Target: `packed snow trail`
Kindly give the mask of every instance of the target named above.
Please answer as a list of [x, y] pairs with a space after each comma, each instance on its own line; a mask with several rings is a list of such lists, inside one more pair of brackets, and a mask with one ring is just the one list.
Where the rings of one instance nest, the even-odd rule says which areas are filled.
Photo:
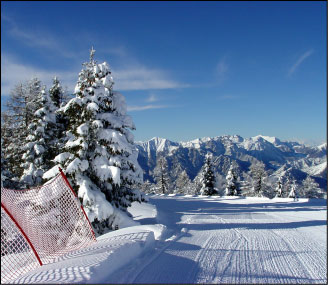
[[112, 275], [110, 283], [287, 283], [326, 283], [327, 279], [326, 222], [326, 200], [306, 200], [295, 202], [290, 199], [240, 198], [215, 198], [151, 196], [150, 203], [157, 205], [159, 223], [166, 225], [171, 236], [159, 241], [155, 249], [146, 253], [140, 258]]

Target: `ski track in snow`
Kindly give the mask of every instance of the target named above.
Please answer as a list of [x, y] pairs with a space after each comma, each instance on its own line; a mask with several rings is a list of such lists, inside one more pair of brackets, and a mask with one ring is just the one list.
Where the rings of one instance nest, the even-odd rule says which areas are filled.
[[123, 271], [114, 273], [111, 282], [116, 283], [264, 283], [326, 283], [327, 267], [327, 255], [325, 239], [321, 237], [326, 235], [326, 208], [324, 204], [311, 206], [300, 202], [274, 203], [269, 200], [253, 199], [243, 199], [227, 200], [214, 198], [202, 199], [179, 197], [164, 197], [152, 196], [150, 202], [156, 205], [159, 212], [159, 221], [175, 231], [173, 237], [164, 241], [159, 241], [156, 248], [146, 254]]

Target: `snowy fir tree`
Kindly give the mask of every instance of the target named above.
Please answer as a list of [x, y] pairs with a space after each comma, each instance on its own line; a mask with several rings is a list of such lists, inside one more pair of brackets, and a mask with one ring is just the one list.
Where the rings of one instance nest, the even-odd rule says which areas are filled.
[[[60, 107], [64, 106], [67, 102], [67, 98], [59, 80], [58, 77], [54, 77], [52, 86], [49, 89], [49, 93], [51, 100], [52, 98], [53, 103], [56, 108], [56, 135], [57, 139], [56, 144], [56, 148], [58, 151], [63, 148], [66, 142], [65, 132], [67, 127], [68, 127], [67, 122], [68, 124], [68, 118], [65, 117], [64, 113], [60, 111]], [[55, 154], [59, 154], [59, 152]]]
[[154, 169], [154, 174], [155, 180], [157, 183], [157, 193], [167, 194], [171, 193], [171, 189], [170, 184], [171, 186], [168, 170], [168, 164], [166, 158], [162, 156], [159, 156], [156, 163], [156, 167]]
[[237, 176], [234, 169], [232, 163], [227, 174], [226, 179], [226, 184], [225, 195], [228, 196], [240, 196], [241, 194], [241, 192], [238, 181]]
[[265, 195], [266, 189], [266, 187], [264, 179], [267, 177], [264, 164], [261, 162], [257, 162], [259, 163], [252, 164], [250, 168], [250, 175], [252, 179], [252, 186], [251, 193], [249, 193], [249, 196], [262, 197], [267, 196]]
[[202, 187], [200, 191], [201, 195], [212, 195], [216, 193], [215, 184], [216, 184], [215, 177], [212, 164], [212, 159], [211, 155], [207, 154], [205, 159], [205, 163], [203, 167], [202, 176], [201, 183], [202, 181]]
[[6, 104], [6, 111], [2, 115], [2, 122], [1, 135], [4, 140], [3, 147], [6, 149], [4, 154], [8, 164], [8, 170], [15, 174], [16, 176], [20, 177], [24, 171], [22, 166], [23, 162], [22, 157], [25, 140], [28, 135], [28, 127], [35, 111], [35, 104], [32, 102], [41, 91], [41, 82], [36, 78], [32, 79], [32, 80], [16, 85], [11, 92]]
[[58, 108], [62, 106], [62, 103], [64, 103], [64, 92], [59, 80], [57, 77], [54, 77], [52, 86], [49, 89], [49, 94], [55, 106], [56, 107]]
[[141, 191], [147, 194], [153, 193], [155, 190], [155, 188], [153, 184], [149, 182], [151, 181], [147, 180], [141, 185], [140, 189], [143, 190]]
[[176, 185], [174, 193], [179, 194], [192, 194], [190, 193], [191, 185], [191, 181], [186, 171], [184, 169], [179, 175], [176, 181]]
[[94, 60], [94, 48], [90, 54], [90, 61], [83, 64], [83, 68], [79, 75], [78, 81], [75, 90], [75, 98], [71, 99], [61, 110], [68, 121], [64, 151], [57, 156], [54, 160], [63, 167], [74, 189], [77, 193], [96, 232], [100, 234], [116, 225], [120, 218], [133, 201], [142, 201], [143, 197], [140, 192], [131, 187], [142, 182], [142, 171], [137, 161], [137, 150], [134, 144], [134, 138], [130, 130], [134, 130], [135, 126], [131, 118], [127, 114], [125, 99], [120, 93], [113, 91], [113, 80], [109, 66], [106, 62], [99, 64]]
[[283, 197], [282, 184], [282, 178], [280, 175], [277, 182], [277, 185], [275, 190], [276, 196], [274, 197], [279, 197], [279, 198]]
[[33, 98], [30, 103], [33, 104], [36, 110], [28, 126], [27, 130], [29, 134], [26, 138], [25, 144], [23, 148], [24, 152], [22, 157], [23, 161], [22, 165], [24, 170], [21, 180], [27, 187], [38, 186], [44, 182], [42, 178], [43, 174], [52, 167], [52, 160], [55, 154], [56, 138], [57, 135], [56, 130], [56, 124], [55, 107], [50, 97], [46, 92], [44, 87], [37, 97]]
[[1, 137], [1, 187], [7, 188], [14, 189], [17, 187], [17, 182], [15, 183], [14, 179], [15, 179], [14, 175], [8, 170], [8, 164], [6, 158], [5, 160], [3, 144], [3, 140]]
[[204, 165], [198, 173], [197, 176], [193, 179], [192, 184], [192, 192], [194, 192], [189, 194], [201, 195], [200, 194], [200, 192], [202, 188], [203, 182], [202, 184], [203, 171]]
[[297, 189], [296, 181], [294, 179], [291, 185], [290, 191], [288, 195], [288, 198], [292, 198], [296, 199], [298, 196], [296, 191]]
[[293, 180], [290, 172], [291, 170], [292, 169], [288, 169], [285, 174], [284, 178], [283, 191], [283, 197], [288, 197], [288, 196], [291, 191], [293, 183]]
[[299, 197], [306, 198], [324, 198], [325, 194], [319, 186], [319, 184], [315, 182], [315, 180], [309, 176], [307, 176], [303, 181], [299, 191]]

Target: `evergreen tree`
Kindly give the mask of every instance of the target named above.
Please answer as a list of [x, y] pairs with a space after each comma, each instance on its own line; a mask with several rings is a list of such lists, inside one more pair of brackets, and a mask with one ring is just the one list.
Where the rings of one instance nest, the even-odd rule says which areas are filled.
[[276, 196], [277, 197], [281, 197], [279, 198], [283, 197], [282, 184], [282, 177], [280, 176], [278, 180], [276, 190], [275, 188]]
[[191, 190], [191, 181], [188, 175], [184, 169], [179, 175], [176, 181], [176, 185], [175, 192], [177, 194], [190, 194]]
[[265, 183], [265, 179], [267, 176], [264, 164], [261, 162], [257, 162], [259, 163], [253, 164], [251, 165], [250, 170], [250, 175], [252, 178], [252, 190], [249, 196], [262, 197], [268, 196], [266, 195], [267, 189]]
[[8, 164], [6, 158], [5, 160], [3, 144], [3, 140], [1, 137], [1, 187], [13, 189], [17, 188], [17, 182], [15, 183], [14, 179], [15, 179], [14, 175], [8, 170]]
[[8, 165], [8, 170], [10, 171], [19, 177], [23, 174], [23, 170], [22, 164], [24, 163], [22, 159], [24, 143], [28, 134], [28, 126], [30, 123], [34, 113], [36, 110], [33, 101], [36, 96], [41, 92], [41, 82], [36, 78], [32, 79], [32, 80], [16, 85], [10, 94], [10, 96], [6, 104], [6, 109], [5, 113], [2, 113], [2, 125], [1, 134], [4, 139], [3, 147], [6, 149], [5, 155]]
[[107, 229], [111, 229], [116, 219], [120, 214], [119, 210], [125, 211], [132, 201], [143, 201], [143, 196], [131, 186], [142, 182], [142, 171], [137, 161], [137, 150], [134, 144], [134, 138], [130, 130], [136, 129], [132, 120], [127, 114], [125, 99], [120, 93], [113, 91], [113, 79], [107, 62], [98, 65], [94, 59], [94, 52], [92, 48], [90, 55], [90, 61], [83, 64], [75, 90], [75, 98], [71, 99], [61, 110], [68, 120], [68, 126], [66, 142], [63, 152], [56, 157], [55, 161], [63, 165], [75, 191], [77, 192], [96, 231], [100, 234]]
[[149, 194], [153, 192], [154, 190], [153, 184], [151, 184], [149, 180], [147, 180], [141, 185], [140, 189], [141, 187], [142, 192], [147, 193], [145, 194]]
[[318, 183], [316, 183], [314, 179], [309, 176], [307, 176], [306, 179], [304, 179], [300, 188], [299, 195], [299, 197], [306, 198], [324, 198], [325, 193], [320, 188]]
[[226, 177], [227, 184], [226, 185], [225, 195], [228, 196], [240, 196], [241, 194], [241, 189], [240, 189], [238, 181], [237, 176], [233, 167], [232, 164], [231, 165]]
[[49, 90], [49, 94], [54, 104], [57, 109], [61, 107], [64, 102], [64, 92], [59, 80], [57, 77], [54, 77], [53, 80], [53, 84], [50, 88]]
[[202, 188], [203, 182], [202, 184], [203, 171], [204, 165], [200, 170], [197, 175], [193, 180], [192, 185], [193, 193], [191, 194], [200, 195], [200, 192]]
[[56, 126], [55, 107], [50, 97], [46, 92], [44, 87], [37, 97], [33, 98], [30, 103], [34, 105], [35, 111], [34, 115], [31, 119], [27, 129], [29, 134], [26, 138], [26, 142], [23, 149], [24, 153], [22, 157], [23, 161], [24, 161], [22, 165], [24, 170], [21, 180], [28, 187], [41, 185], [44, 182], [42, 178], [43, 174], [52, 167], [52, 160], [54, 157], [55, 151], [54, 147], [56, 144]]
[[202, 173], [202, 178], [201, 183], [202, 181], [202, 187], [200, 191], [201, 194], [204, 195], [212, 195], [216, 193], [215, 184], [216, 184], [215, 177], [212, 165], [212, 160], [211, 155], [206, 155], [205, 162]]
[[293, 180], [291, 174], [291, 168], [287, 170], [284, 177], [285, 183], [282, 185], [284, 186], [283, 193], [283, 197], [288, 197], [288, 196], [292, 189]]
[[169, 194], [171, 190], [170, 183], [171, 185], [168, 172], [168, 165], [167, 161], [164, 156], [159, 156], [156, 163], [156, 167], [154, 169], [154, 174], [155, 180], [157, 183], [157, 192], [160, 193], [165, 194]]
[[64, 112], [61, 112], [60, 107], [63, 107], [67, 102], [67, 98], [58, 78], [54, 77], [53, 81], [53, 85], [50, 87], [49, 92], [50, 97], [56, 109], [55, 113], [56, 117], [56, 137], [57, 137], [55, 149], [56, 149], [55, 155], [59, 154], [61, 149], [63, 149], [67, 141], [66, 140], [65, 132], [68, 127], [68, 119], [65, 115]]
[[292, 198], [296, 199], [298, 195], [297, 194], [296, 189], [297, 187], [296, 182], [294, 179], [291, 186], [291, 189], [289, 193], [288, 198]]

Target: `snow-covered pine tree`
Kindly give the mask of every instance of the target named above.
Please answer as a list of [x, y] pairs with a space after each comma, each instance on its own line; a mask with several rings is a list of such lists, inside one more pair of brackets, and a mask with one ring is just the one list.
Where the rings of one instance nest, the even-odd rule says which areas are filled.
[[249, 192], [249, 196], [261, 197], [266, 196], [265, 193], [265, 182], [264, 180], [267, 176], [264, 164], [261, 162], [257, 162], [259, 163], [252, 164], [250, 168], [250, 174], [252, 178], [252, 190], [250, 194]]
[[33, 98], [30, 102], [36, 110], [30, 120], [27, 130], [29, 134], [26, 138], [24, 148], [23, 146], [24, 153], [22, 157], [24, 171], [20, 181], [28, 187], [39, 186], [44, 182], [42, 178], [43, 174], [53, 166], [52, 160], [55, 156], [56, 136], [56, 124], [55, 107], [50, 97], [46, 92], [44, 86], [39, 95]]
[[71, 99], [61, 110], [68, 120], [67, 141], [64, 148], [64, 152], [55, 157], [55, 161], [63, 166], [74, 190], [76, 191], [84, 206], [90, 221], [98, 234], [102, 234], [107, 229], [111, 229], [114, 224], [118, 224], [123, 214], [120, 210], [125, 211], [132, 201], [142, 201], [143, 197], [140, 192], [131, 187], [142, 182], [142, 171], [137, 161], [137, 150], [134, 144], [134, 138], [129, 129], [134, 130], [135, 126], [131, 118], [127, 113], [125, 99], [120, 93], [113, 91], [113, 80], [109, 66], [106, 62], [99, 64], [94, 60], [94, 52], [92, 48], [90, 55], [90, 61], [83, 64], [83, 68], [79, 75], [78, 81], [75, 90], [75, 98]]
[[315, 182], [315, 180], [309, 176], [307, 176], [303, 181], [299, 191], [299, 197], [306, 198], [324, 198], [325, 193], [323, 191], [319, 186], [319, 184]]
[[56, 135], [57, 139], [55, 149], [57, 150], [55, 154], [56, 155], [58, 155], [63, 148], [66, 142], [65, 132], [67, 127], [68, 127], [67, 122], [68, 124], [68, 118], [65, 117], [64, 113], [60, 111], [60, 107], [64, 106], [67, 102], [68, 100], [66, 95], [61, 85], [60, 81], [57, 76], [53, 78], [53, 83], [49, 90], [49, 95], [53, 102], [56, 109], [55, 113], [56, 115]]
[[2, 113], [2, 123], [1, 134], [4, 139], [3, 146], [6, 150], [4, 154], [8, 164], [8, 170], [15, 174], [18, 178], [23, 174], [22, 159], [23, 149], [25, 140], [28, 135], [27, 128], [36, 109], [32, 101], [38, 95], [41, 90], [41, 82], [36, 78], [32, 79], [32, 80], [16, 85], [10, 94], [10, 96], [6, 103], [6, 109], [5, 113]]
[[241, 192], [238, 181], [237, 176], [234, 169], [232, 163], [227, 174], [226, 179], [226, 186], [225, 195], [228, 196], [240, 196], [241, 194]]
[[218, 192], [216, 191], [215, 186], [216, 182], [215, 179], [215, 175], [213, 170], [212, 161], [212, 156], [208, 154], [207, 154], [205, 158], [205, 162], [203, 167], [202, 176], [201, 183], [202, 181], [202, 187], [200, 191], [201, 195], [208, 195], [210, 196]]
[[17, 187], [17, 181], [16, 184], [14, 180], [14, 176], [8, 169], [8, 164], [5, 158], [4, 153], [3, 143], [3, 139], [1, 137], [1, 187], [7, 188], [14, 189]]
[[279, 197], [279, 198], [283, 197], [282, 184], [282, 178], [280, 175], [277, 182], [276, 190], [275, 188], [276, 196], [274, 197]]
[[202, 167], [195, 178], [193, 179], [192, 183], [192, 187], [193, 193], [191, 193], [189, 194], [200, 195], [200, 193], [203, 183], [202, 185], [202, 180], [203, 172], [204, 164]]
[[141, 186], [140, 188], [142, 191], [143, 192], [147, 194], [148, 194], [152, 193], [154, 189], [152, 188], [154, 188], [153, 184], [151, 184], [149, 180], [146, 180]]
[[154, 169], [153, 174], [157, 183], [157, 192], [163, 194], [169, 194], [171, 190], [170, 184], [171, 185], [168, 172], [168, 164], [166, 158], [163, 156], [159, 156], [157, 159], [156, 166]]
[[62, 103], [64, 103], [64, 92], [59, 80], [56, 76], [53, 79], [53, 83], [51, 87], [49, 89], [49, 94], [55, 106], [56, 107], [58, 108], [62, 106]]
[[291, 174], [291, 168], [289, 168], [286, 172], [284, 178], [285, 183], [283, 185], [283, 197], [287, 198], [292, 188], [293, 180]]
[[184, 169], [178, 176], [177, 180], [176, 181], [176, 187], [174, 191], [174, 193], [178, 194], [182, 194], [186, 195], [187, 194], [191, 194], [191, 181], [186, 171]]
[[297, 187], [296, 182], [294, 179], [291, 185], [290, 191], [288, 195], [288, 198], [292, 198], [296, 199], [298, 196], [296, 191]]

